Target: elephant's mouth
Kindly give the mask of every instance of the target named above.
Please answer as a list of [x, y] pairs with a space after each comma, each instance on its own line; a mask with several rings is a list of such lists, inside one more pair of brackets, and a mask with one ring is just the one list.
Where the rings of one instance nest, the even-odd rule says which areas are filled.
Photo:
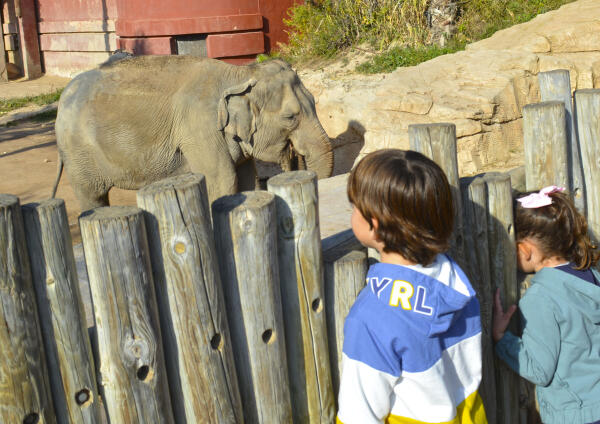
[[304, 156], [297, 152], [292, 143], [288, 138], [286, 146], [283, 150], [281, 156], [280, 165], [283, 171], [304, 170], [306, 169], [306, 164]]

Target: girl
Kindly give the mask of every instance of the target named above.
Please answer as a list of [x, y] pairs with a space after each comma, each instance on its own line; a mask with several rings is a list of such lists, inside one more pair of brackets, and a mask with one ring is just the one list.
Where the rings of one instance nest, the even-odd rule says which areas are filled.
[[523, 333], [520, 339], [505, 329], [516, 308], [513, 304], [506, 313], [502, 309], [498, 290], [495, 296], [493, 330], [496, 352], [514, 371], [535, 384], [543, 423], [600, 424], [600, 275], [594, 268], [599, 258], [599, 253], [588, 237], [586, 220], [577, 210], [562, 188], [551, 186], [517, 199], [514, 208], [518, 267], [526, 273], [535, 272], [531, 286], [518, 304], [523, 318]]

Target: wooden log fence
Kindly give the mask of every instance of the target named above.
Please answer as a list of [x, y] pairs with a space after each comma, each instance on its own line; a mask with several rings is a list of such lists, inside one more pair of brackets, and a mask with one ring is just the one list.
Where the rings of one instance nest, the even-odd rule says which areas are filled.
[[166, 376], [156, 302], [143, 212], [137, 207], [101, 207], [85, 213], [80, 217], [81, 233], [94, 309], [98, 351], [99, 386], [111, 423], [174, 423]]
[[25, 224], [28, 252], [31, 259], [32, 278], [38, 302], [43, 339], [49, 367], [50, 380], [56, 416], [59, 423], [91, 423], [98, 424], [102, 422], [102, 406], [97, 388], [94, 361], [86, 324], [85, 314], [81, 298], [72, 243], [64, 201], [57, 199], [51, 199], [35, 204], [27, 204], [22, 208]]
[[[233, 356], [233, 351], [226, 314], [221, 281], [216, 257], [204, 176], [189, 174], [171, 178], [150, 185], [137, 192], [138, 205], [145, 211], [153, 275], [161, 321], [162, 336], [175, 419], [180, 423], [234, 423], [242, 421], [242, 408]], [[209, 386], [211, 390], [197, 390]]]
[[[295, 171], [270, 178], [267, 191], [244, 192], [218, 199], [209, 211], [204, 176], [187, 174], [161, 181], [138, 191], [138, 207], [99, 208], [82, 214], [80, 222], [95, 323], [91, 350], [79, 291], [63, 201], [52, 200], [21, 207], [16, 196], [0, 195], [0, 316], [4, 321], [0, 328], [0, 422], [32, 424], [40, 422], [98, 423], [105, 413], [111, 423], [333, 423], [340, 375], [344, 319], [358, 293], [364, 288], [368, 264], [373, 259], [348, 230], [322, 241], [319, 236], [317, 183], [313, 172]], [[500, 172], [459, 179], [456, 152], [456, 133], [452, 123], [409, 126], [410, 147], [435, 160], [447, 174], [454, 193], [457, 226], [451, 251], [472, 281], [481, 305], [483, 368], [482, 395], [490, 424], [535, 423], [535, 401], [529, 387], [494, 356], [491, 329], [494, 290], [500, 287], [505, 307], [520, 300], [514, 237], [511, 176]], [[600, 235], [600, 168], [598, 164], [600, 137], [600, 90], [576, 90], [574, 109], [570, 110], [570, 87], [564, 71], [539, 75], [543, 102], [523, 108], [525, 168], [522, 178], [528, 190], [550, 184], [567, 185], [580, 197], [593, 234]], [[581, 159], [581, 181], [572, 162]], [[576, 114], [576, 132], [568, 125]], [[520, 324], [515, 320], [510, 327], [518, 333]]]
[[300, 423], [306, 422], [327, 424], [335, 421], [336, 410], [330, 371], [327, 329], [324, 308], [324, 277], [318, 214], [317, 175], [311, 171], [298, 171], [280, 174], [269, 179], [267, 183], [268, 190], [276, 195], [277, 223], [277, 246], [285, 329], [285, 335], [294, 421]]
[[44, 351], [26, 244], [23, 219], [19, 201], [16, 196], [0, 193], [0, 423], [13, 423], [34, 424], [39, 422], [50, 423], [56, 422], [52, 401], [47, 366], [44, 356]]
[[226, 301], [226, 306], [234, 349], [244, 413], [245, 423], [292, 423], [292, 410], [287, 365], [279, 279], [276, 213], [275, 196], [269, 192], [258, 191], [242, 193], [221, 198], [213, 203], [213, 217], [216, 246], [219, 257]]

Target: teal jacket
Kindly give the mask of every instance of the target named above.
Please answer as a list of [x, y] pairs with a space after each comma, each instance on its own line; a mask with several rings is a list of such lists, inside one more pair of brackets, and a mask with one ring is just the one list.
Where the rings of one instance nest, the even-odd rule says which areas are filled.
[[[584, 424], [600, 420], [600, 287], [560, 270], [552, 268], [543, 268], [532, 278], [532, 284], [518, 304], [523, 318], [523, 333], [520, 339], [508, 331], [496, 345], [496, 353], [516, 372], [536, 385], [541, 417], [544, 424]], [[600, 274], [594, 270], [595, 277], [600, 281]]]

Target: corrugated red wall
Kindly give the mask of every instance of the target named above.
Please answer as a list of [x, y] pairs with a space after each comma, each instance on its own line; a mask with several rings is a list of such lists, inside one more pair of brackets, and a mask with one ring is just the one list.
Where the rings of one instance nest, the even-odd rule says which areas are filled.
[[37, 0], [37, 14], [39, 23], [40, 47], [46, 73], [69, 76], [90, 68], [105, 60], [111, 52], [119, 48], [138, 54], [177, 54], [181, 40], [197, 37], [205, 55], [209, 57], [220, 58], [233, 63], [243, 63], [254, 59], [257, 54], [276, 48], [276, 43], [288, 41], [283, 22], [287, 9], [300, 0], [185, 0]]

